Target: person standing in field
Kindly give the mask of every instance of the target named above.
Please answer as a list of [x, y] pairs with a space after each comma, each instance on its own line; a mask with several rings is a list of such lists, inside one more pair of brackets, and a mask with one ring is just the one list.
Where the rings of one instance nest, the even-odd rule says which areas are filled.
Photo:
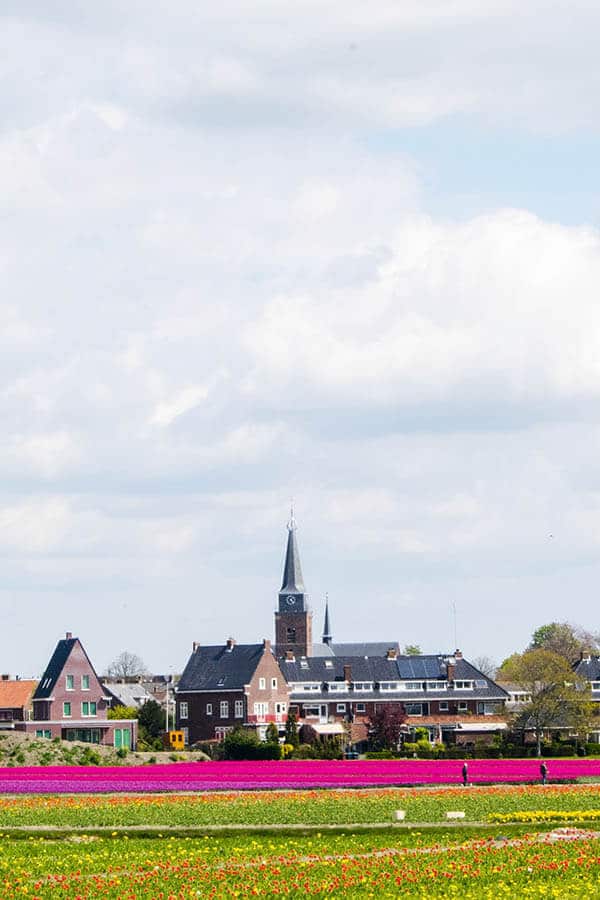
[[468, 782], [468, 765], [466, 761], [465, 761], [463, 765], [462, 770], [463, 786], [467, 786]]
[[545, 762], [542, 762], [540, 766], [540, 772], [542, 785], [546, 785], [547, 782], [548, 770], [547, 766]]

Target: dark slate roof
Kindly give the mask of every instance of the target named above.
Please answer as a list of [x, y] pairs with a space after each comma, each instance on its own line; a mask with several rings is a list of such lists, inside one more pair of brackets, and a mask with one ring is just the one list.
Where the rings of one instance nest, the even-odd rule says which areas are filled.
[[288, 536], [283, 577], [280, 593], [303, 593], [305, 590], [304, 586], [296, 537], [296, 526], [292, 515], [288, 528]]
[[41, 678], [37, 688], [33, 696], [32, 700], [47, 699], [52, 696], [53, 689], [78, 639], [76, 638], [60, 639]]
[[333, 657], [296, 657], [294, 661], [283, 659], [278, 661], [287, 681], [292, 682], [342, 681], [344, 677], [344, 666], [351, 666], [351, 681], [361, 681], [398, 680], [398, 672], [395, 660], [389, 660], [383, 657], [347, 656], [337, 656]]
[[356, 657], [360, 656], [377, 657], [384, 657], [389, 649], [394, 649], [399, 653], [399, 647], [397, 642], [359, 642], [323, 644], [313, 644], [312, 650], [314, 657], [331, 655], [338, 656]]
[[596, 656], [590, 656], [578, 661], [574, 666], [574, 670], [577, 675], [582, 678], [589, 681], [596, 681], [600, 680], [600, 657]]
[[249, 683], [265, 650], [265, 646], [261, 643], [248, 645], [235, 644], [230, 651], [226, 645], [212, 646], [201, 646], [192, 653], [177, 686], [177, 692], [194, 691], [211, 691], [241, 689]]

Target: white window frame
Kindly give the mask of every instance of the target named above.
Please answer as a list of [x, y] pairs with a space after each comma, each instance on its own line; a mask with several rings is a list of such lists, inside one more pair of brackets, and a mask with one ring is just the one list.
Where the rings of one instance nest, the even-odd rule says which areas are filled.
[[72, 674], [67, 674], [65, 677], [65, 691], [75, 691], [75, 683], [74, 685], [75, 676]]
[[355, 711], [358, 712], [366, 712], [366, 704], [364, 703], [359, 702], [355, 704]]
[[438, 681], [426, 681], [426, 687], [427, 691], [447, 691], [447, 682], [440, 680]]
[[189, 715], [189, 705], [188, 701], [179, 701], [179, 719], [188, 719]]
[[459, 701], [458, 706], [458, 712], [461, 713], [468, 712], [468, 705], [467, 701]]
[[271, 689], [277, 689], [278, 685], [278, 681], [276, 677], [272, 677], [274, 678], [271, 678]]
[[380, 691], [384, 692], [388, 692], [397, 691], [401, 690], [400, 683], [395, 681], [383, 681], [379, 683]]
[[354, 691], [359, 692], [369, 692], [373, 690], [373, 682], [354, 682], [353, 687]]
[[[63, 718], [72, 718], [72, 705], [71, 701], [63, 701]], [[68, 714], [65, 710], [65, 707], [68, 705], [69, 709], [69, 710]]]
[[402, 684], [400, 689], [409, 692], [423, 692], [424, 686], [422, 681], [406, 681], [402, 683]]
[[254, 703], [254, 714], [259, 722], [264, 722], [269, 714], [269, 705], [268, 701], [258, 701]]
[[446, 700], [439, 702], [439, 711], [442, 712], [449, 712], [449, 702]]
[[206, 706], [206, 715], [210, 717], [213, 713], [213, 704], [211, 703], [207, 703]]
[[234, 718], [244, 718], [244, 700], [236, 699], [234, 705]]
[[266, 678], [262, 677], [259, 677], [259, 690], [265, 690], [266, 688]]
[[600, 681], [591, 681], [590, 684], [591, 690], [594, 694], [596, 692], [600, 692]]
[[81, 690], [84, 691], [89, 691], [90, 689], [90, 678], [89, 674], [85, 675], [81, 675]]
[[466, 680], [462, 679], [460, 680], [454, 680], [454, 690], [463, 691], [473, 690], [473, 680]]
[[229, 702], [226, 700], [222, 700], [220, 703], [220, 718], [225, 719], [229, 718]]
[[[408, 703], [405, 705], [406, 711], [406, 715], [415, 717], [418, 716], [423, 716], [423, 706], [422, 702], [416, 701], [413, 703]], [[419, 712], [409, 711], [408, 706], [412, 706], [419, 707]]]
[[304, 683], [300, 685], [299, 689], [304, 692], [317, 692], [321, 690], [321, 683]]
[[340, 703], [336, 704], [336, 712], [339, 713], [345, 713], [346, 711], [346, 704], [344, 703]]
[[330, 693], [349, 693], [349, 687], [348, 682], [342, 681], [344, 682], [327, 682], [328, 689]]
[[184, 745], [187, 746], [189, 745], [189, 728], [184, 726], [181, 730], [182, 730], [184, 738]]

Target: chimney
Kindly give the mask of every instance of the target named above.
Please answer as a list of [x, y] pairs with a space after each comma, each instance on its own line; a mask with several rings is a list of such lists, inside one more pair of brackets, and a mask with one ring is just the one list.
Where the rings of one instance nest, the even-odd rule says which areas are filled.
[[263, 647], [265, 651], [271, 651], [271, 643], [270, 639], [263, 639]]
[[447, 678], [448, 682], [453, 682], [454, 680], [456, 665], [456, 657], [450, 657], [446, 659], [446, 668]]
[[386, 658], [390, 660], [394, 660], [397, 659], [398, 653], [397, 649], [395, 648], [389, 648], [386, 653]]
[[462, 659], [463, 657], [463, 656], [462, 652], [458, 649], [456, 649], [454, 655], [456, 659]]
[[287, 649], [285, 657], [286, 661], [293, 662], [295, 661], [295, 657], [293, 652]]
[[228, 652], [232, 651], [236, 643], [235, 639], [231, 637], [229, 637], [226, 642], [226, 648]]
[[200, 645], [197, 641], [194, 641], [192, 645], [192, 652], [195, 653], [199, 649]]
[[72, 638], [72, 632], [66, 632], [66, 640], [71, 640]]
[[351, 665], [344, 665], [343, 667], [343, 671], [344, 681], [348, 682], [349, 684], [352, 680], [352, 672]]
[[10, 675], [8, 674], [2, 674], [1, 676], [1, 680], [4, 681], [9, 681], [10, 679]]

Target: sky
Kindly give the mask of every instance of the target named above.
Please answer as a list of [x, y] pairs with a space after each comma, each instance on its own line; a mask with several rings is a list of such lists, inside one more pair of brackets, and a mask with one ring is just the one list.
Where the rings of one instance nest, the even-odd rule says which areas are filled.
[[597, 51], [600, 9], [590, 0], [548, 3], [489, 0], [277, 0], [102, 0], [4, 0], [0, 9], [0, 670], [13, 674], [41, 674], [57, 640], [68, 630], [79, 636], [100, 672], [124, 649], [137, 653], [154, 672], [181, 672], [195, 642], [218, 645], [231, 635], [244, 644], [271, 637], [292, 497], [304, 574], [319, 636], [328, 592], [334, 640], [396, 640], [436, 654], [460, 647], [466, 656], [500, 659], [526, 646], [533, 630], [544, 622], [567, 620], [597, 631], [600, 570], [600, 57]]

